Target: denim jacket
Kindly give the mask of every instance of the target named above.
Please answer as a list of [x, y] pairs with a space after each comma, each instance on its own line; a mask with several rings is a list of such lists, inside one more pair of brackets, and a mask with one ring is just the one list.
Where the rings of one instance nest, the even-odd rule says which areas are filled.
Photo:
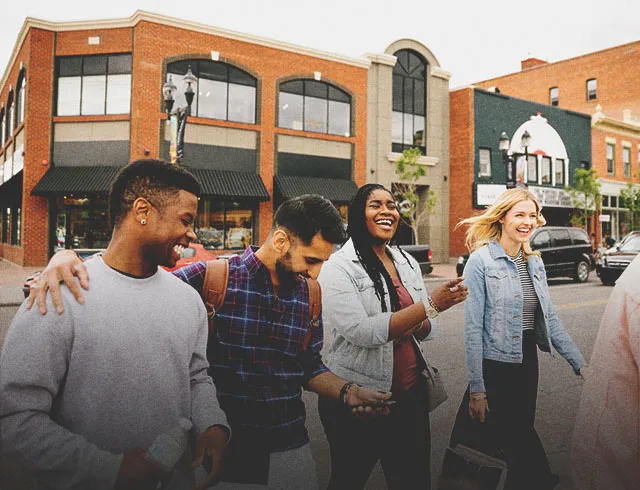
[[[319, 278], [322, 290], [322, 312], [325, 331], [329, 333], [325, 362], [328, 368], [338, 376], [377, 390], [386, 391], [390, 390], [393, 376], [393, 341], [388, 340], [390, 318], [392, 314], [389, 295], [385, 285], [385, 299], [389, 311], [383, 313], [380, 300], [376, 295], [373, 283], [357, 258], [353, 243], [350, 239], [340, 250], [334, 253], [322, 268]], [[415, 259], [407, 254], [407, 259], [398, 250], [390, 249], [400, 279], [415, 303], [421, 302], [428, 297], [419, 267]], [[432, 330], [426, 340], [432, 338], [435, 330], [435, 321], [431, 319]]]
[[[464, 284], [468, 285], [469, 295], [464, 307], [464, 330], [467, 364], [467, 373], [471, 392], [485, 392], [482, 365], [483, 358], [510, 363], [521, 363], [523, 358], [522, 350], [523, 310], [523, 294], [516, 264], [509, 257], [499, 243], [491, 242], [472, 253], [464, 269]], [[570, 363], [576, 374], [584, 362], [579, 350], [565, 330], [551, 301], [544, 264], [538, 256], [530, 255], [527, 262], [528, 270], [541, 306], [536, 312], [534, 325], [537, 343], [543, 351], [551, 352], [551, 346]]]

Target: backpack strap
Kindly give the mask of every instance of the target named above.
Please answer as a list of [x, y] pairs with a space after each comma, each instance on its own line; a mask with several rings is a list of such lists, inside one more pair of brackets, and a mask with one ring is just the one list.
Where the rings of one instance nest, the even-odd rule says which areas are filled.
[[224, 303], [228, 283], [229, 273], [229, 264], [227, 260], [223, 259], [217, 259], [206, 262], [206, 268], [201, 296], [206, 306], [209, 326], [209, 334], [215, 333], [214, 318]]
[[303, 351], [306, 351], [310, 342], [314, 328], [318, 328], [322, 308], [321, 287], [317, 280], [309, 278], [305, 279], [308, 288], [309, 296], [309, 325], [303, 345]]

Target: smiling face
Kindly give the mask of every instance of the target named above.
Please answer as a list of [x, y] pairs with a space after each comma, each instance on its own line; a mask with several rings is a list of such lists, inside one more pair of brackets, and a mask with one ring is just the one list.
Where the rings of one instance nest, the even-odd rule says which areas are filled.
[[502, 234], [499, 242], [510, 255], [515, 255], [520, 250], [521, 246], [529, 240], [534, 229], [536, 229], [539, 212], [534, 202], [530, 200], [524, 200], [515, 204], [499, 221], [502, 225]]
[[179, 190], [159, 211], [156, 207], [151, 208], [147, 225], [146, 250], [145, 257], [154, 264], [173, 268], [180, 258], [183, 251], [196, 237], [193, 229], [193, 225], [197, 210], [197, 197], [193, 194], [184, 190]]
[[367, 230], [375, 242], [389, 242], [393, 237], [396, 231], [400, 217], [399, 213], [397, 209], [396, 202], [391, 194], [385, 190], [381, 189], [375, 189], [368, 196], [365, 207], [365, 221]]
[[305, 245], [302, 241], [294, 237], [288, 238], [291, 242], [287, 252], [280, 258], [276, 262], [276, 270], [281, 285], [286, 286], [296, 284], [299, 276], [317, 279], [323, 263], [328, 260], [333, 250], [334, 245], [325, 239], [319, 233], [314, 236], [309, 245]]

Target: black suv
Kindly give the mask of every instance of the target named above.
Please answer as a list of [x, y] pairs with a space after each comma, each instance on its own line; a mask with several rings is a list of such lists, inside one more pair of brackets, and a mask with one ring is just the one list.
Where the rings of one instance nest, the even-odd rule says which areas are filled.
[[611, 248], [602, 253], [596, 266], [596, 270], [604, 286], [605, 285], [613, 285], [627, 267], [640, 251], [640, 231], [633, 231], [624, 237], [622, 241]]
[[[573, 277], [576, 282], [587, 282], [590, 272], [595, 266], [590, 240], [586, 232], [582, 228], [547, 226], [535, 229], [530, 240], [532, 249], [540, 252], [548, 277], [559, 277], [566, 276]], [[461, 275], [469, 255], [466, 254], [460, 257], [457, 266], [458, 277]]]

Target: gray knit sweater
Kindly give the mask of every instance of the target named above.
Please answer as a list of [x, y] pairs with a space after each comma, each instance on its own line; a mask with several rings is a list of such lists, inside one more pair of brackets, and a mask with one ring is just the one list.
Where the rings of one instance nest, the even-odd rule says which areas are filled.
[[[98, 257], [85, 262], [91, 279], [83, 306], [77, 303], [66, 288], [61, 289], [66, 313], [57, 315], [49, 300], [47, 315], [41, 316], [35, 307], [29, 312], [22, 306], [10, 327], [0, 358], [0, 431], [2, 452], [16, 457], [30, 470], [42, 488], [112, 489], [125, 451], [135, 447], [146, 449], [158, 434], [177, 425], [180, 416], [192, 419], [198, 434], [213, 424], [229, 425], [217, 401], [214, 385], [208, 376], [206, 356], [207, 328], [205, 308], [195, 290], [163, 270], [146, 279], [130, 278], [111, 269]], [[186, 488], [191, 475], [178, 473], [170, 488]]]

